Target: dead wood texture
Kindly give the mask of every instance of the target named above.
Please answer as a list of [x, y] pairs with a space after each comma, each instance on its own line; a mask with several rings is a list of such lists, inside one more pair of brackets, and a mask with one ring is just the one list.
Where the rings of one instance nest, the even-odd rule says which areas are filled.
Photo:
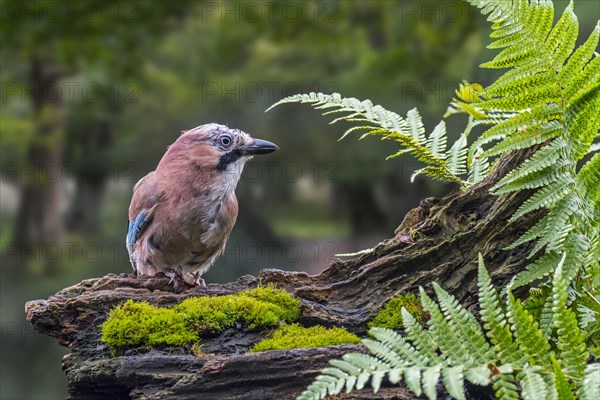
[[[209, 284], [207, 288], [185, 286], [175, 290], [164, 276], [140, 277], [122, 274], [87, 280], [59, 292], [46, 300], [31, 301], [26, 304], [27, 318], [37, 331], [53, 337], [72, 350], [63, 360], [63, 368], [67, 376], [69, 397], [73, 399], [292, 399], [303, 390], [330, 359], [352, 350], [364, 350], [362, 346], [354, 345], [257, 353], [247, 353], [248, 348], [266, 334], [241, 329], [225, 331], [217, 337], [203, 338], [205, 357], [198, 357], [185, 350], [133, 352], [114, 357], [100, 341], [99, 325], [106, 319], [110, 309], [128, 299], [145, 300], [156, 305], [167, 306], [177, 304], [187, 297], [228, 294], [271, 282], [301, 298], [302, 315], [299, 322], [305, 325], [344, 326], [360, 335], [366, 333], [367, 323], [390, 297], [397, 293], [416, 291], [422, 286], [429, 290], [434, 280], [464, 303], [473, 307], [477, 298], [476, 277], [477, 254], [481, 252], [494, 282], [501, 286], [526, 265], [527, 245], [511, 251], [502, 250], [536, 221], [540, 215], [532, 215], [515, 223], [507, 223], [508, 218], [530, 194], [520, 193], [497, 197], [490, 194], [489, 187], [531, 154], [529, 150], [501, 159], [487, 179], [463, 193], [457, 191], [441, 199], [430, 198], [408, 213], [392, 238], [381, 243], [370, 252], [350, 261], [336, 261], [318, 276], [275, 270], [264, 270], [256, 277], [247, 275], [229, 284]], [[367, 389], [342, 398], [363, 399], [406, 399], [414, 397], [402, 386], [385, 386], [376, 396]], [[479, 392], [471, 398], [487, 398], [487, 393]]]

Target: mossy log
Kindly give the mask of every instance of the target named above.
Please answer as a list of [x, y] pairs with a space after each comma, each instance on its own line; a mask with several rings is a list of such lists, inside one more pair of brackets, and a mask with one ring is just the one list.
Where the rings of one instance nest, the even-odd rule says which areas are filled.
[[[489, 194], [492, 184], [531, 154], [531, 149], [502, 158], [487, 179], [464, 192], [457, 191], [443, 198], [430, 198], [408, 213], [393, 237], [360, 257], [349, 261], [335, 261], [319, 275], [268, 269], [261, 272], [258, 277], [246, 276], [228, 284], [210, 284], [206, 287], [172, 286], [166, 276], [142, 277], [122, 274], [87, 280], [63, 290], [46, 300], [31, 301], [26, 304], [27, 318], [37, 331], [58, 339], [59, 343], [72, 349], [62, 362], [68, 381], [68, 391], [71, 399], [174, 399], [291, 399], [301, 392], [330, 360], [346, 352], [365, 349], [358, 345], [248, 353], [249, 347], [266, 335], [243, 328], [230, 329], [217, 336], [203, 339], [203, 356], [197, 356], [184, 349], [133, 351], [115, 356], [100, 341], [99, 325], [106, 319], [111, 308], [129, 299], [142, 300], [161, 306], [174, 305], [191, 296], [222, 295], [236, 292], [271, 282], [291, 293], [301, 300], [302, 315], [298, 321], [304, 325], [344, 326], [351, 332], [365, 334], [368, 322], [394, 294], [417, 291], [420, 285], [429, 291], [434, 280], [469, 307], [475, 304], [477, 296], [476, 278], [477, 254], [482, 253], [493, 281], [499, 286], [503, 285], [530, 261], [525, 258], [530, 246], [525, 245], [510, 251], [502, 250], [541, 217], [536, 213], [511, 224], [507, 219], [530, 194], [524, 192], [497, 197]], [[403, 387], [387, 385], [376, 396], [367, 389], [342, 398], [365, 399], [402, 399], [415, 397]], [[482, 391], [473, 398], [488, 398]]]

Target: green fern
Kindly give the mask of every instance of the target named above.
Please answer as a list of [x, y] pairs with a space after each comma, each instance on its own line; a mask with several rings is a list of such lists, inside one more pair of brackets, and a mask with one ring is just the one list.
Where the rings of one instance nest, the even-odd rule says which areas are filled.
[[476, 115], [485, 115], [491, 112], [507, 116], [483, 133], [482, 137], [493, 139], [481, 145], [496, 141], [495, 145], [482, 153], [485, 157], [492, 158], [509, 152], [534, 146], [540, 147], [533, 156], [498, 182], [492, 190], [500, 194], [532, 189], [537, 191], [513, 214], [511, 221], [541, 209], [546, 210], [546, 215], [517, 241], [512, 248], [530, 241], [537, 241], [529, 256], [539, 255], [541, 250], [554, 253], [538, 259], [516, 278], [515, 287], [527, 284], [543, 277], [553, 271], [558, 253], [567, 253], [565, 268], [575, 275], [590, 266], [580, 260], [588, 257], [594, 249], [588, 244], [599, 229], [600, 191], [600, 155], [594, 154], [580, 169], [577, 164], [587, 155], [599, 149], [592, 142], [597, 138], [600, 125], [600, 60], [595, 52], [600, 35], [600, 23], [583, 45], [575, 49], [578, 32], [578, 22], [571, 2], [553, 27], [554, 8], [550, 0], [518, 0], [501, 2], [485, 0], [466, 0], [481, 9], [492, 23], [494, 42], [487, 47], [502, 49], [493, 60], [481, 66], [485, 68], [508, 68], [508, 71], [487, 88], [480, 88], [467, 109], [455, 104], [456, 111]]
[[[338, 395], [345, 389], [347, 393], [364, 388], [369, 383], [376, 394], [385, 378], [392, 384], [402, 383], [417, 396], [423, 394], [429, 399], [437, 398], [437, 386], [440, 378], [448, 394], [457, 399], [465, 399], [464, 380], [476, 385], [492, 385], [499, 399], [522, 399], [572, 398], [593, 398], [597, 395], [600, 376], [599, 364], [586, 365], [587, 354], [582, 333], [578, 328], [574, 312], [567, 304], [567, 291], [568, 281], [562, 272], [564, 256], [556, 270], [551, 288], [552, 301], [551, 319], [556, 330], [547, 338], [542, 334], [534, 317], [508, 290], [508, 300], [503, 305], [491, 282], [480, 255], [479, 268], [479, 302], [483, 326], [449, 294], [438, 285], [433, 284], [438, 301], [433, 301], [421, 288], [421, 304], [431, 316], [426, 330], [403, 308], [402, 313], [407, 334], [405, 338], [391, 329], [373, 328], [369, 331], [372, 337], [362, 341], [371, 354], [351, 353], [344, 355], [341, 360], [334, 360], [297, 399], [302, 400], [318, 400], [330, 395]], [[555, 351], [551, 343], [558, 343]]]
[[395, 158], [409, 152], [427, 166], [414, 172], [412, 179], [421, 173], [435, 179], [448, 182], [457, 182], [464, 186], [484, 177], [485, 169], [483, 164], [470, 180], [464, 180], [459, 176], [466, 173], [466, 166], [468, 146], [466, 139], [468, 132], [464, 133], [453, 145], [450, 149], [446, 149], [447, 139], [445, 123], [441, 121], [429, 135], [425, 137], [425, 131], [420, 114], [416, 108], [410, 110], [405, 118], [378, 105], [374, 105], [369, 99], [363, 101], [353, 98], [344, 98], [339, 94], [325, 94], [312, 92], [308, 94], [300, 94], [287, 97], [272, 105], [267, 111], [282, 104], [291, 103], [310, 103], [315, 109], [326, 110], [323, 115], [331, 115], [342, 114], [330, 123], [344, 121], [359, 125], [350, 128], [343, 133], [341, 140], [353, 132], [364, 131], [360, 139], [370, 136], [381, 136], [382, 140], [392, 140], [400, 144], [402, 149], [387, 158]]
[[[518, 150], [537, 147], [532, 156], [500, 180], [491, 190], [498, 195], [534, 189], [533, 195], [512, 215], [511, 222], [539, 211], [545, 213], [541, 219], [508, 248], [512, 248], [534, 241], [529, 257], [537, 259], [518, 275], [514, 283], [515, 287], [529, 284], [553, 272], [559, 254], [566, 253], [565, 272], [573, 277], [586, 272], [599, 249], [592, 241], [600, 230], [600, 143], [600, 112], [600, 58], [596, 52], [600, 35], [600, 22], [583, 45], [575, 48], [579, 28], [572, 1], [554, 25], [554, 6], [550, 0], [466, 0], [480, 9], [492, 24], [492, 43], [487, 47], [500, 50], [493, 60], [482, 64], [483, 68], [508, 69], [505, 73], [488, 87], [465, 82], [459, 86], [445, 116], [461, 113], [469, 114], [469, 122], [457, 141], [448, 149], [444, 121], [440, 122], [427, 138], [418, 110], [410, 110], [405, 118], [369, 101], [319, 93], [301, 94], [285, 98], [272, 106], [288, 103], [309, 103], [328, 114], [342, 114], [332, 122], [345, 121], [354, 124], [341, 137], [357, 131], [365, 131], [362, 137], [378, 135], [384, 139], [397, 141], [402, 148], [389, 159], [409, 152], [426, 165], [413, 173], [413, 177], [423, 174], [442, 181], [458, 182], [465, 188], [481, 181], [501, 155]], [[479, 124], [490, 127], [469, 146], [468, 139], [470, 131]]]

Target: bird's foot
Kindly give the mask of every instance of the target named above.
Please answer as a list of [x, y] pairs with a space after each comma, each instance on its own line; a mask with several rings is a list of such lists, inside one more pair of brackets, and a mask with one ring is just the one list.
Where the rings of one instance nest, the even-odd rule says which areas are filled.
[[205, 288], [207, 287], [206, 284], [205, 280], [201, 277], [196, 277], [194, 280], [193, 285], [196, 286], [200, 286]]
[[170, 277], [170, 280], [168, 284], [170, 285], [172, 284], [174, 289], [178, 289], [182, 280], [180, 274], [174, 271], [164, 271], [164, 274], [169, 277]]

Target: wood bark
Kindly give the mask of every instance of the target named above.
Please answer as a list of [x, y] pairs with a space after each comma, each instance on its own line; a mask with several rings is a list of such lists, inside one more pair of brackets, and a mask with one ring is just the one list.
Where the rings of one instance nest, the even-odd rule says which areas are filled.
[[[248, 331], [242, 327], [229, 330], [215, 337], [203, 338], [205, 356], [199, 357], [184, 349], [172, 350], [131, 351], [115, 357], [99, 339], [99, 326], [107, 317], [109, 310], [127, 299], [142, 300], [161, 306], [175, 305], [187, 297], [228, 294], [271, 282], [287, 290], [301, 300], [302, 313], [299, 322], [305, 325], [343, 326], [361, 335], [366, 333], [368, 322], [392, 296], [398, 293], [417, 292], [420, 285], [429, 291], [434, 280], [472, 309], [477, 302], [477, 254], [482, 253], [494, 284], [503, 285], [529, 262], [526, 257], [529, 246], [525, 245], [511, 251], [502, 250], [539, 219], [540, 214], [533, 214], [514, 223], [506, 221], [530, 193], [522, 192], [498, 197], [490, 194], [489, 189], [494, 183], [532, 153], [528, 150], [501, 159], [487, 178], [464, 193], [457, 191], [443, 198], [429, 198], [408, 213], [393, 237], [362, 256], [349, 261], [335, 261], [319, 275], [268, 269], [256, 276], [243, 276], [234, 282], [197, 287], [180, 286], [176, 290], [165, 276], [139, 277], [123, 274], [87, 280], [63, 290], [46, 300], [30, 301], [26, 306], [27, 317], [37, 331], [56, 338], [72, 352], [63, 359], [63, 367], [68, 379], [68, 391], [72, 399], [128, 398], [137, 399], [290, 399], [299, 394], [331, 359], [352, 350], [365, 351], [361, 345], [248, 353], [248, 348], [268, 333]], [[342, 397], [357, 399], [400, 399], [415, 398], [404, 387], [387, 385], [376, 396], [367, 389]], [[490, 391], [485, 389], [470, 390], [470, 398], [490, 398]]]

